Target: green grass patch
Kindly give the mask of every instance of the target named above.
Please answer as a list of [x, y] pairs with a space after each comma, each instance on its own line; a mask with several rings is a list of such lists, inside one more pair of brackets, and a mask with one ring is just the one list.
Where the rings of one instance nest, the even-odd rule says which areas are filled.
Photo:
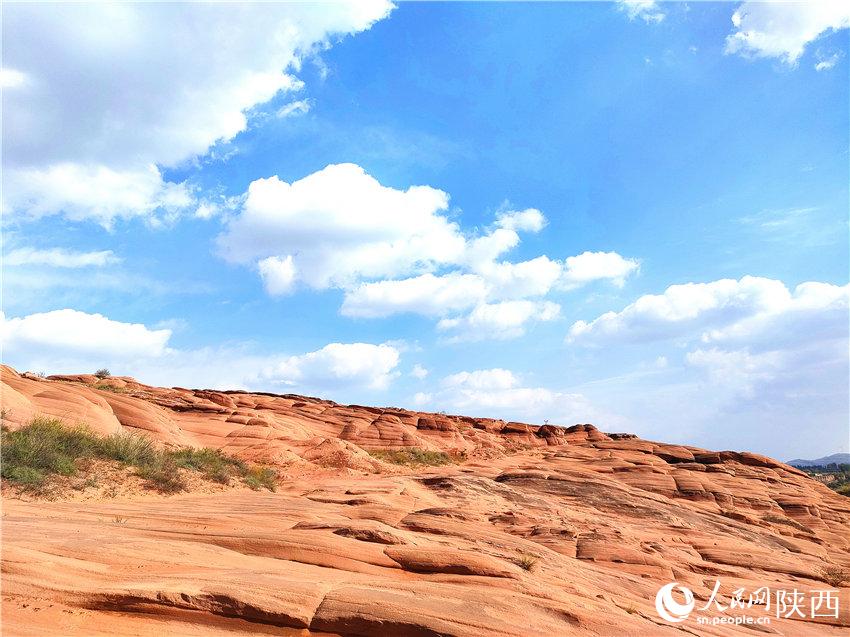
[[248, 466], [242, 460], [225, 455], [221, 451], [207, 448], [200, 449], [182, 449], [171, 454], [177, 466], [202, 473], [211, 480], [224, 484], [228, 484], [231, 478], [244, 477], [248, 474]]
[[3, 479], [27, 491], [38, 492], [53, 475], [72, 476], [78, 471], [78, 461], [89, 459], [100, 459], [118, 462], [135, 468], [135, 472], [152, 488], [165, 493], [173, 493], [185, 490], [188, 486], [184, 472], [189, 471], [200, 473], [207, 479], [226, 485], [236, 478], [252, 489], [275, 489], [278, 474], [271, 468], [252, 465], [210, 448], [167, 450], [158, 449], [151, 439], [136, 433], [118, 433], [102, 437], [82, 426], [66, 427], [58, 419], [38, 417], [20, 429], [12, 431], [4, 427], [0, 433], [1, 473]]
[[94, 386], [94, 388], [99, 390], [112, 392], [113, 393], [124, 394], [131, 393], [128, 389], [104, 383], [101, 383]]
[[380, 460], [394, 464], [409, 466], [438, 466], [454, 463], [455, 459], [447, 453], [438, 451], [432, 451], [414, 448], [399, 450], [373, 450], [369, 451], [370, 455]]
[[185, 479], [181, 474], [175, 461], [171, 457], [164, 455], [152, 463], [139, 466], [136, 470], [137, 475], [146, 480], [149, 486], [162, 493], [175, 493], [186, 490], [188, 485]]
[[140, 434], [120, 432], [98, 440], [98, 456], [120, 462], [128, 465], [139, 466], [149, 465], [155, 463], [162, 452], [155, 447], [152, 440]]
[[278, 477], [277, 471], [270, 467], [258, 466], [251, 466], [248, 470], [243, 479], [245, 484], [250, 488], [254, 490], [259, 490], [264, 488], [272, 491], [276, 490], [277, 477]]

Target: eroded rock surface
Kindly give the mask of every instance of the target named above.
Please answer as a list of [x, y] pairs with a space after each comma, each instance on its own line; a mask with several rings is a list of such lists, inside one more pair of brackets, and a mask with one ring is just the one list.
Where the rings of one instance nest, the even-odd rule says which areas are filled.
[[[604, 434], [589, 424], [564, 428], [344, 405], [305, 397], [147, 387], [127, 378], [96, 379], [90, 376], [33, 378], [2, 368], [2, 398], [6, 425], [16, 427], [40, 413], [87, 424], [103, 434], [126, 429], [146, 432], [165, 445], [209, 445], [246, 458], [279, 464], [283, 477], [277, 494], [234, 489], [215, 494], [135, 497], [80, 502], [3, 500], [3, 635], [142, 635], [323, 634], [360, 635], [753, 635], [844, 635], [850, 630], [850, 588], [841, 588], [839, 618], [773, 618], [768, 626], [702, 626], [692, 618], [680, 624], [667, 624], [655, 613], [654, 598], [659, 586], [675, 581], [692, 589], [701, 607], [719, 578], [725, 591], [766, 587], [807, 592], [834, 588], [825, 581], [827, 569], [850, 568], [850, 501], [788, 466], [757, 454], [707, 450], [646, 441], [627, 434]], [[402, 468], [374, 459], [366, 451], [408, 447], [464, 453], [466, 461], [440, 467]]]

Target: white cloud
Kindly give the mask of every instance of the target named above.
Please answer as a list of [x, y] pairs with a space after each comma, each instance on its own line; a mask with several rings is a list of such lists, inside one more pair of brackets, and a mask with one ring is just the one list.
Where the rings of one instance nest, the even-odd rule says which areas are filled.
[[639, 260], [625, 258], [615, 252], [585, 252], [579, 255], [567, 258], [561, 283], [568, 290], [596, 280], [609, 280], [618, 287], [622, 287], [627, 277], [639, 270]]
[[12, 89], [23, 86], [27, 83], [27, 79], [26, 75], [14, 69], [8, 68], [0, 68], [0, 88], [7, 89]]
[[461, 260], [471, 268], [476, 271], [489, 266], [501, 255], [519, 244], [520, 238], [517, 232], [512, 228], [497, 227], [493, 231], [481, 236], [470, 239], [466, 244], [463, 255]]
[[422, 406], [430, 403], [433, 397], [431, 393], [422, 392], [418, 392], [414, 394], [413, 401], [416, 406]]
[[269, 294], [274, 296], [287, 294], [291, 292], [294, 286], [295, 280], [295, 268], [292, 257], [291, 255], [284, 258], [276, 257], [269, 257], [258, 262], [258, 268], [266, 290]]
[[17, 248], [5, 253], [3, 257], [3, 266], [41, 265], [58, 268], [80, 268], [94, 266], [99, 267], [117, 263], [121, 261], [111, 250], [84, 252], [72, 251], [60, 248], [43, 249], [25, 248]]
[[507, 411], [511, 413], [519, 409], [526, 409], [528, 414], [539, 413], [540, 409], [551, 406], [564, 395], [542, 387], [521, 387], [520, 379], [509, 370], [498, 368], [467, 372], [460, 372], [446, 377], [442, 382], [443, 390], [438, 398], [445, 402], [453, 409], [466, 413], [483, 409]]
[[286, 104], [276, 112], [276, 117], [281, 118], [305, 114], [309, 111], [312, 106], [312, 102], [307, 99], [301, 99]]
[[755, 392], [755, 384], [770, 381], [782, 370], [782, 355], [776, 351], [752, 354], [747, 349], [727, 351], [716, 348], [706, 349], [699, 349], [687, 353], [685, 359], [687, 364], [705, 370], [714, 384], [725, 385], [733, 387], [744, 396], [753, 397]]
[[840, 59], [841, 59], [842, 55], [840, 50], [828, 55], [820, 52], [816, 55], [817, 61], [814, 67], [818, 72], [833, 69]]
[[486, 284], [488, 289], [488, 299], [514, 299], [546, 295], [562, 276], [563, 270], [562, 264], [543, 255], [534, 259], [517, 263], [503, 262], [493, 262], [479, 265], [476, 269], [478, 274]]
[[386, 344], [377, 345], [362, 343], [343, 344], [339, 343], [332, 343], [319, 350], [301, 355], [287, 357], [263, 369], [260, 377], [280, 384], [313, 387], [320, 386], [325, 387], [349, 384], [361, 384], [373, 389], [385, 389], [398, 374], [395, 370], [399, 361], [399, 353], [396, 348]]
[[116, 218], [145, 217], [152, 219], [155, 212], [161, 211], [168, 215], [175, 214], [193, 204], [193, 194], [185, 183], [177, 184], [163, 181], [160, 170], [153, 164], [125, 170], [114, 170], [102, 165], [85, 165], [73, 163], [59, 163], [43, 168], [11, 168], [4, 171], [2, 209], [23, 212], [29, 217], [34, 218], [61, 213], [69, 219], [76, 221], [91, 219], [108, 228]]
[[207, 152], [216, 142], [229, 140], [246, 128], [253, 107], [268, 101], [280, 92], [299, 90], [303, 85], [295, 76], [303, 59], [328, 46], [336, 38], [361, 31], [387, 15], [393, 6], [384, 0], [327, 4], [289, 3], [255, 5], [237, 4], [102, 3], [47, 5], [23, 3], [5, 7], [3, 25], [4, 63], [3, 82], [17, 88], [4, 94], [4, 211], [24, 215], [66, 214], [73, 219], [91, 218], [106, 226], [116, 217], [149, 216], [162, 207], [186, 207], [187, 185], [165, 182], [161, 168], [177, 166]]
[[775, 57], [792, 66], [796, 64], [808, 45], [826, 33], [850, 27], [850, 4], [843, 0], [820, 0], [808, 2], [743, 2], [732, 15], [733, 31], [726, 39], [726, 53], [757, 57]]
[[99, 314], [90, 314], [70, 309], [65, 309], [28, 315], [22, 318], [7, 318], [0, 312], [0, 335], [6, 360], [22, 357], [50, 355], [60, 359], [69, 355], [87, 358], [96, 357], [110, 358], [155, 357], [164, 353], [172, 331], [167, 329], [151, 330], [141, 324], [131, 324], [111, 320]]
[[571, 327], [568, 338], [572, 341], [591, 344], [615, 341], [645, 341], [699, 334], [706, 330], [727, 327], [754, 316], [767, 316], [785, 311], [793, 302], [792, 295], [781, 281], [749, 276], [738, 280], [724, 279], [708, 283], [691, 283], [670, 286], [662, 295], [644, 295], [619, 312], [607, 312], [591, 322], [577, 321]]
[[483, 370], [476, 370], [472, 372], [463, 371], [445, 377], [442, 381], [442, 385], [446, 387], [462, 387], [472, 389], [481, 389], [492, 390], [509, 389], [517, 385], [519, 382], [515, 375], [509, 370], [501, 368], [494, 368]]
[[[379, 281], [361, 284], [347, 292], [341, 309], [342, 315], [360, 317], [380, 317], [406, 312], [422, 314], [428, 316], [442, 316], [467, 310], [483, 305], [486, 300], [511, 299], [546, 295], [561, 275], [562, 266], [544, 256], [518, 263], [500, 262], [480, 267], [477, 274], [453, 272], [438, 277], [430, 273], [407, 279]], [[531, 307], [527, 304], [516, 307]]]
[[397, 313], [411, 312], [431, 316], [441, 316], [448, 313], [466, 310], [483, 301], [487, 294], [487, 286], [483, 279], [477, 275], [453, 273], [437, 276], [429, 273], [412, 278], [400, 280], [389, 280], [361, 284], [347, 293], [340, 311], [345, 316], [372, 318], [387, 316]]
[[687, 349], [683, 359], [686, 367], [702, 373], [710, 386], [679, 390], [698, 394], [713, 408], [715, 419], [722, 410], [737, 416], [747, 413], [784, 413], [783, 419], [815, 410], [831, 414], [830, 419], [843, 412], [846, 427], [850, 301], [850, 285], [841, 286], [818, 282], [803, 283], [790, 290], [779, 280], [746, 276], [739, 280], [724, 279], [708, 283], [670, 286], [663, 294], [643, 296], [619, 312], [608, 312], [590, 323], [579, 321], [573, 324], [567, 340], [580, 344], [607, 345], [619, 342], [645, 344], [667, 340]]
[[571, 349], [572, 356], [621, 365], [620, 343], [629, 343], [644, 360], [659, 359], [654, 369], [643, 368], [591, 382], [576, 388], [588, 397], [630, 417], [637, 432], [650, 439], [672, 438], [678, 442], [710, 448], [727, 448], [733, 439], [735, 447], [788, 457], [798, 448], [822, 452], [847, 444], [848, 401], [847, 386], [850, 369], [850, 287], [810, 281], [790, 289], [779, 280], [745, 276], [738, 281], [726, 279], [700, 284], [671, 285], [663, 294], [642, 296], [619, 312], [609, 312], [590, 322], [578, 321], [572, 326], [568, 339], [576, 344], [600, 346], [592, 350]]
[[144, 325], [115, 321], [99, 314], [92, 314], [70, 309], [65, 309], [10, 319], [0, 312], [0, 336], [5, 362], [22, 370], [30, 369], [55, 373], [82, 373], [106, 366], [115, 373], [132, 374], [151, 384], [200, 387], [269, 389], [279, 391], [283, 385], [306, 393], [321, 394], [346, 390], [383, 390], [398, 376], [399, 348], [393, 344], [331, 343], [315, 351], [297, 355], [264, 352], [257, 353], [247, 346], [232, 345], [227, 347], [186, 350], [168, 347], [172, 329], [152, 329]]
[[419, 380], [425, 379], [429, 375], [429, 370], [425, 368], [419, 364], [415, 364], [413, 368], [410, 373], [411, 376]]
[[542, 387], [525, 386], [521, 378], [511, 371], [502, 368], [458, 372], [442, 379], [439, 389], [431, 393], [417, 393], [413, 401], [418, 405], [428, 404], [434, 408], [442, 408], [460, 413], [518, 420], [522, 422], [542, 422], [546, 419], [554, 424], [572, 424], [590, 422], [620, 423], [620, 419], [597, 409], [581, 394], [560, 391]]
[[663, 21], [666, 15], [661, 9], [655, 0], [617, 0], [618, 8], [627, 14], [630, 20], [639, 18], [648, 23], [658, 23]]
[[348, 286], [361, 279], [394, 276], [457, 261], [465, 246], [457, 225], [441, 214], [448, 208], [448, 197], [445, 192], [426, 186], [414, 186], [402, 191], [383, 186], [360, 167], [352, 164], [333, 165], [290, 184], [275, 177], [257, 180], [250, 185], [241, 214], [232, 220], [218, 241], [223, 256], [233, 262], [246, 263], [271, 256], [292, 257], [297, 280], [315, 289]]
[[496, 226], [509, 230], [518, 231], [539, 232], [546, 226], [546, 220], [543, 214], [537, 209], [530, 208], [520, 211], [505, 210], [496, 214]]
[[556, 304], [539, 300], [555, 289], [573, 289], [601, 279], [622, 287], [626, 278], [638, 270], [639, 263], [613, 252], [586, 252], [559, 262], [544, 255], [517, 263], [498, 259], [521, 242], [518, 231], [537, 232], [545, 227], [546, 219], [538, 209], [499, 210], [492, 226], [470, 237], [464, 234], [459, 224], [446, 217], [449, 199], [447, 193], [424, 185], [401, 190], [384, 186], [355, 164], [332, 165], [290, 184], [275, 176], [254, 181], [248, 188], [240, 214], [232, 217], [217, 241], [221, 255], [229, 261], [244, 264], [256, 263], [269, 293], [277, 295], [294, 292], [301, 286], [320, 290], [336, 288], [346, 291], [340, 311], [343, 316], [373, 318], [408, 312], [443, 318], [441, 329], [457, 329], [456, 338], [510, 338], [524, 333], [524, 324], [531, 319], [550, 320], [558, 314]]
[[450, 335], [449, 341], [474, 341], [488, 339], [504, 340], [521, 336], [526, 332], [527, 323], [535, 321], [551, 321], [559, 316], [560, 306], [554, 302], [542, 301], [514, 300], [476, 306], [467, 316], [443, 319], [437, 323], [437, 329]]

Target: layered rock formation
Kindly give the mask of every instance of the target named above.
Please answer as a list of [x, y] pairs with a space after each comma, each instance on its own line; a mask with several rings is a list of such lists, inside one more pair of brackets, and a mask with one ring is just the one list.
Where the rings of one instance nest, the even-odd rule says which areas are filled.
[[[235, 489], [208, 495], [148, 496], [84, 502], [3, 500], [3, 633], [11, 635], [157, 635], [300, 634], [383, 635], [725, 635], [729, 634], [840, 635], [850, 630], [850, 588], [828, 575], [850, 567], [850, 502], [792, 467], [756, 454], [707, 450], [646, 441], [627, 434], [606, 434], [587, 424], [566, 428], [336, 404], [308, 397], [147, 387], [127, 378], [96, 379], [90, 376], [35, 378], [2, 368], [4, 423], [14, 428], [39, 413], [56, 416], [71, 424], [82, 421], [103, 434], [123, 430], [143, 431], [165, 445], [212, 446], [245, 458], [279, 464], [283, 478], [277, 494]], [[733, 590], [765, 587], [807, 595], [805, 613], [776, 617], [775, 602], [744, 609], [743, 614], [771, 619], [759, 625], [697, 624], [697, 616], [741, 616], [742, 610], [693, 612], [683, 623], [669, 623], [656, 613], [655, 596], [660, 586], [675, 581], [693, 591], [699, 609], [707, 602], [718, 579], [724, 606]], [[446, 466], [412, 469], [388, 465], [366, 452], [407, 447], [445, 451], [465, 460]], [[838, 616], [813, 617], [808, 599], [824, 589], [838, 590]]]

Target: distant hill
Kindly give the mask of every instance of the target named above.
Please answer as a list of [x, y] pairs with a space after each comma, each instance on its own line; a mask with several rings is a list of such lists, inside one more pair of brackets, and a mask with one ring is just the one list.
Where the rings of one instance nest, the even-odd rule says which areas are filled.
[[824, 466], [831, 464], [850, 464], [850, 453], [838, 453], [812, 460], [798, 459], [787, 461], [787, 464], [798, 467]]

